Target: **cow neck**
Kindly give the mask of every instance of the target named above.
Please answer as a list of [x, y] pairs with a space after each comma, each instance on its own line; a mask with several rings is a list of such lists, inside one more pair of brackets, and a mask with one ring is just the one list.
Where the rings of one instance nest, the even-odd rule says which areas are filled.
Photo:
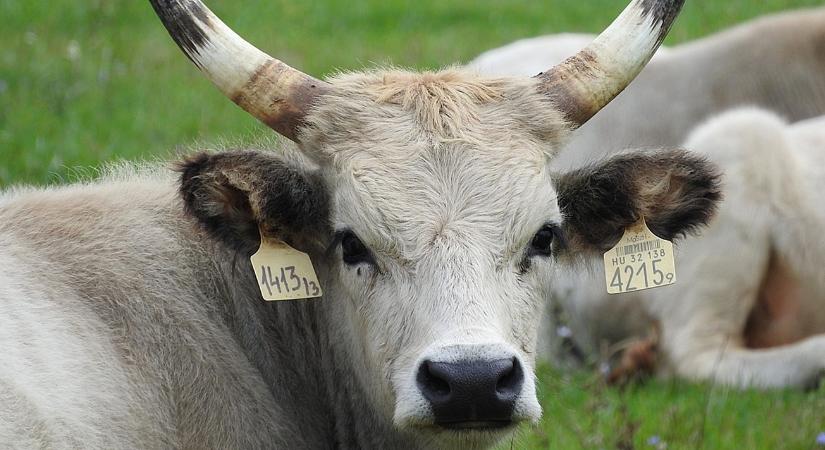
[[[286, 419], [295, 422], [290, 425], [306, 430], [305, 435], [317, 437], [320, 442], [339, 448], [420, 448], [408, 435], [395, 431], [391, 422], [374, 412], [356, 376], [353, 357], [340, 337], [330, 331], [343, 319], [331, 304], [334, 293], [327, 289], [323, 299], [270, 302], [265, 302], [261, 299], [254, 276], [247, 264], [236, 261], [227, 280], [227, 291], [235, 299], [228, 302], [235, 307], [226, 315], [232, 319], [230, 324], [249, 359], [259, 372], [279, 405], [284, 405]], [[323, 268], [317, 267], [323, 284], [325, 272]]]

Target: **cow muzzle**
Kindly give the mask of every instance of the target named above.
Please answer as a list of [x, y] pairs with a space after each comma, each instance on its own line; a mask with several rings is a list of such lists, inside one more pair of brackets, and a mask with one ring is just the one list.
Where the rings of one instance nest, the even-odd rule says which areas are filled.
[[509, 429], [523, 421], [537, 421], [541, 412], [535, 393], [535, 376], [531, 367], [515, 349], [504, 343], [455, 343], [448, 345], [434, 345], [421, 353], [403, 381], [395, 411], [395, 423], [401, 427], [424, 428], [451, 433], [471, 433], [475, 431], [497, 432]]
[[451, 429], [500, 428], [513, 424], [513, 412], [524, 382], [524, 373], [519, 359], [513, 356], [499, 359], [488, 360], [482, 359], [460, 360], [453, 362], [442, 362], [425, 359], [419, 366], [416, 379], [417, 386], [432, 408], [435, 425]]

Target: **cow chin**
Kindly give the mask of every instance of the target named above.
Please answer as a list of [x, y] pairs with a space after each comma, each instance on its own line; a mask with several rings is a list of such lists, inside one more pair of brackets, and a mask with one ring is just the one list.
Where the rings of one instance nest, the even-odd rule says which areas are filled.
[[395, 379], [396, 403], [393, 421], [398, 429], [425, 436], [436, 447], [483, 448], [494, 444], [508, 435], [521, 423], [539, 421], [541, 409], [536, 396], [534, 372], [530, 363], [509, 345], [496, 343], [433, 345], [423, 352], [415, 362]]

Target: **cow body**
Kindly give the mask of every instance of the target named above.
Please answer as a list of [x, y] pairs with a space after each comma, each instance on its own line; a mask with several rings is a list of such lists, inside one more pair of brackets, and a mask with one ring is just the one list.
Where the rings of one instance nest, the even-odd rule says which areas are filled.
[[[516, 251], [547, 218], [560, 216], [556, 198], [588, 200], [566, 192], [583, 174], [564, 177], [553, 191], [544, 166], [545, 148], [536, 145], [527, 158], [514, 157], [532, 146], [533, 133], [523, 140], [512, 138], [487, 153], [477, 140], [449, 139], [435, 148], [384, 147], [388, 165], [369, 166], [375, 155], [362, 153], [334, 190], [340, 214], [382, 214], [391, 218], [392, 232], [377, 228], [372, 239], [390, 244], [393, 234], [404, 238], [414, 271], [388, 259], [380, 275], [365, 266], [349, 267], [330, 255], [329, 242], [310, 244], [327, 223], [312, 206], [290, 203], [309, 188], [287, 178], [319, 169], [288, 145], [281, 150], [204, 155], [184, 163], [182, 184], [167, 169], [129, 170], [94, 182], [58, 188], [17, 190], [5, 194], [0, 205], [0, 236], [3, 266], [0, 299], [3, 309], [0, 345], [9, 350], [0, 354], [1, 440], [18, 446], [134, 448], [323, 448], [327, 447], [388, 448], [455, 447], [456, 438], [464, 447], [484, 447], [491, 436], [455, 435], [448, 430], [424, 434], [397, 422], [399, 403], [404, 414], [420, 414], [413, 394], [404, 391], [419, 353], [433, 347], [426, 338], [440, 335], [451, 352], [456, 341], [477, 348], [480, 355], [506, 351], [501, 345], [487, 344], [498, 331], [522, 354], [526, 395], [534, 396], [533, 361], [538, 321], [547, 287], [542, 281], [557, 264]], [[284, 201], [273, 204], [262, 192], [253, 194], [274, 211], [253, 208], [268, 217], [301, 215], [281, 224], [281, 237], [310, 253], [324, 289], [324, 299], [264, 303], [248, 258], [258, 242], [246, 243], [243, 232], [223, 230], [208, 214], [224, 214], [243, 205], [209, 206], [235, 194], [212, 194], [226, 187], [215, 182], [257, 185]], [[669, 236], [706, 219], [718, 194], [713, 174], [701, 160], [684, 160], [665, 152], [666, 164], [644, 155], [639, 163], [654, 164], [641, 172], [676, 182], [673, 162], [687, 165], [688, 174], [707, 176], [695, 192], [698, 218], [684, 222], [654, 221]], [[374, 284], [388, 275], [407, 284], [420, 279], [426, 288], [408, 291], [391, 302], [351, 297], [368, 275]], [[366, 78], [382, 90], [399, 79], [415, 84], [414, 76], [448, 89], [454, 83], [465, 92], [471, 76], [449, 71], [443, 74], [376, 73]], [[318, 124], [343, 114], [355, 121], [363, 108], [355, 92], [347, 92], [309, 119]], [[591, 252], [571, 223], [565, 248], [555, 247], [559, 261]], [[611, 235], [621, 231], [637, 212], [621, 210], [607, 230]], [[363, 89], [364, 76], [348, 75], [337, 81], [340, 89]], [[396, 176], [418, 189], [394, 191], [388, 185]], [[381, 195], [381, 209], [346, 207], [371, 200]], [[477, 110], [481, 118], [500, 114], [505, 104]], [[510, 100], [531, 86], [517, 82], [508, 88]], [[512, 242], [501, 226], [516, 226], [523, 235]], [[489, 250], [503, 255], [497, 268], [483, 258]], [[517, 284], [506, 291], [492, 283], [496, 276]], [[628, 188], [634, 177], [627, 173], [610, 180]], [[501, 142], [487, 125], [478, 138]], [[360, 150], [354, 128], [340, 131]], [[425, 262], [438, 257], [440, 270], [427, 272]], [[460, 277], [444, 279], [442, 271], [453, 266]], [[492, 297], [463, 297], [477, 289]], [[360, 181], [351, 187], [346, 183], [353, 173]], [[456, 302], [465, 298], [473, 307], [458, 307]], [[500, 80], [476, 81], [498, 87]], [[418, 121], [415, 110], [402, 115]], [[386, 126], [400, 126], [393, 115]], [[326, 201], [314, 200], [326, 212]], [[425, 293], [418, 301], [405, 297]]]
[[709, 379], [739, 387], [810, 386], [825, 371], [825, 276], [821, 270], [825, 248], [819, 234], [825, 225], [819, 194], [825, 187], [825, 119], [817, 118], [790, 126], [769, 112], [747, 109], [727, 113], [704, 124], [692, 133], [684, 145], [718, 163], [725, 172], [726, 197], [718, 214], [701, 242], [690, 242], [677, 247], [677, 285], [629, 294], [606, 295], [600, 267], [591, 274], [570, 277], [556, 285], [555, 296], [569, 319], [574, 341], [587, 353], [595, 356], [604, 343], [614, 344], [634, 338], [644, 339], [652, 329], [658, 329], [659, 372], [693, 379]]
[[[708, 37], [670, 48], [662, 48], [636, 80], [615, 100], [577, 132], [577, 138], [554, 163], [561, 168], [575, 167], [595, 158], [632, 146], [678, 146], [693, 128], [710, 115], [738, 106], [758, 106], [775, 111], [793, 122], [825, 114], [825, 51], [825, 8], [815, 8], [766, 16]], [[560, 34], [521, 41], [487, 52], [468, 64], [472, 68], [488, 74], [532, 75], [542, 70], [545, 63], [557, 63], [573, 54], [592, 37], [585, 34]]]
[[[191, 219], [185, 218], [174, 178], [166, 170], [88, 185], [9, 194], [0, 208], [3, 270], [0, 291], [3, 306], [2, 325], [2, 397], [0, 440], [13, 447], [88, 448], [247, 448], [287, 447], [322, 448], [339, 441], [369, 447], [380, 442], [358, 441], [357, 426], [336, 426], [334, 418], [370, 422], [369, 410], [357, 411], [358, 401], [345, 401], [349, 367], [332, 363], [334, 352], [320, 345], [327, 340], [323, 328], [310, 329], [298, 316], [323, 316], [323, 302], [263, 304], [249, 270], [205, 240]], [[333, 375], [340, 399], [329, 399], [325, 388]]]

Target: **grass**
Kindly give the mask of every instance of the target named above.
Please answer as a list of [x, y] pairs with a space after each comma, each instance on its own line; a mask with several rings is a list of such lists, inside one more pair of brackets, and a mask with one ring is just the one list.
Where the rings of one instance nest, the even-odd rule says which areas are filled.
[[580, 372], [563, 373], [545, 366], [539, 369], [539, 396], [545, 412], [539, 425], [526, 430], [512, 442], [503, 444], [502, 448], [603, 449], [683, 449], [687, 450], [706, 449], [808, 449], [825, 448], [816, 444], [818, 434], [825, 431], [825, 386], [818, 391], [806, 393], [794, 390], [742, 391], [702, 384], [694, 384], [671, 380], [656, 380], [622, 389], [606, 387], [598, 375]]
[[[51, 183], [64, 181], [75, 166], [95, 166], [114, 159], [143, 159], [166, 156], [176, 145], [268, 132], [216, 92], [171, 42], [146, 1], [102, 0], [0, 0], [2, 27], [0, 43], [0, 187], [15, 183]], [[423, 69], [467, 61], [480, 52], [522, 37], [566, 31], [600, 32], [620, 10], [624, 1], [590, 0], [334, 0], [314, 1], [252, 0], [237, 2], [210, 0], [212, 8], [245, 37], [267, 51], [316, 76], [387, 62]], [[583, 373], [564, 374], [543, 367], [540, 374], [540, 391], [545, 412], [543, 421], [509, 444], [515, 448], [601, 448], [814, 449], [817, 433], [825, 431], [825, 392], [807, 393], [792, 391], [742, 392], [679, 382], [653, 382], [623, 391], [605, 388], [594, 375]], [[667, 42], [671, 44], [699, 37], [758, 15], [787, 8], [819, 5], [822, 0], [690, 0]], [[662, 441], [651, 445], [653, 436]]]

